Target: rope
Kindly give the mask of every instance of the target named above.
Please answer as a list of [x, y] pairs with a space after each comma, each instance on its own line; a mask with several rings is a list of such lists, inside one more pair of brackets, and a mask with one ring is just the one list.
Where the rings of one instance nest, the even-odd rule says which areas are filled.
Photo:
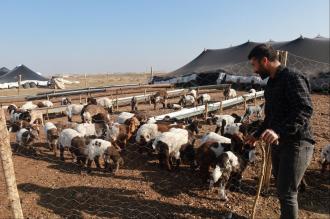
[[260, 148], [261, 146], [262, 154], [262, 168], [260, 172], [258, 188], [257, 193], [255, 198], [253, 207], [252, 212], [251, 218], [254, 219], [255, 217], [255, 213], [257, 204], [260, 194], [263, 183], [265, 173], [266, 161], [266, 152], [264, 146], [260, 140], [259, 143]]

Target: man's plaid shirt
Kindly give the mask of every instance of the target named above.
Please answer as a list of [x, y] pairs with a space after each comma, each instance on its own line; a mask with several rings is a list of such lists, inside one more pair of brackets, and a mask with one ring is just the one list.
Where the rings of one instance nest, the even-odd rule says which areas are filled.
[[277, 133], [280, 137], [280, 142], [290, 140], [306, 140], [314, 143], [310, 122], [313, 111], [310, 95], [310, 83], [304, 75], [291, 71], [287, 68], [280, 66], [277, 71], [276, 75], [273, 79], [269, 78], [265, 91], [265, 119], [262, 126], [260, 128], [254, 135], [255, 137], [259, 137], [265, 129], [271, 129]]

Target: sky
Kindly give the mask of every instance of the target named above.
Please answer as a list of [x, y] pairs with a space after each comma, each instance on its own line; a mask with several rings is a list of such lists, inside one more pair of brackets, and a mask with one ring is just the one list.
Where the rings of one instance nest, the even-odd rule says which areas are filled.
[[52, 0], [0, 0], [0, 68], [4, 66], [11, 69], [20, 64], [24, 64], [34, 70], [46, 75], [79, 73], [83, 74], [131, 72], [143, 72], [150, 71], [150, 66], [156, 72], [170, 72], [185, 65], [201, 53], [205, 49], [219, 49], [241, 44], [248, 40], [257, 42], [293, 40], [301, 35], [312, 38], [318, 35], [329, 37], [329, 0], [180, 0]]

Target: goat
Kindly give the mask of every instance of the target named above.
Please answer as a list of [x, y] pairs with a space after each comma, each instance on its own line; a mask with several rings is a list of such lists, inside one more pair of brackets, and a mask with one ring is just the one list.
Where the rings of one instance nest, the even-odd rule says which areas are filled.
[[55, 124], [54, 124], [58, 130], [59, 134], [62, 130], [67, 129], [75, 129], [77, 127], [78, 123], [72, 122], [66, 122], [62, 121], [60, 122], [59, 122]]
[[183, 107], [181, 105], [177, 104], [173, 103], [175, 104], [171, 103], [168, 103], [167, 106], [168, 109], [181, 110]]
[[34, 124], [35, 122], [39, 120], [40, 121], [41, 121], [42, 126], [44, 126], [44, 122], [43, 115], [42, 111], [36, 110], [32, 110], [30, 113], [31, 119], [30, 124]]
[[93, 105], [86, 105], [83, 110], [82, 108], [81, 115], [81, 117], [83, 122], [92, 122], [92, 117], [98, 114], [101, 114], [106, 115], [107, 119], [110, 120], [110, 117], [108, 113], [102, 106], [95, 105], [91, 104]]
[[201, 141], [201, 145], [202, 144], [208, 141], [215, 141], [221, 143], [229, 144], [231, 143], [231, 139], [220, 135], [215, 133], [216, 132], [210, 132], [206, 134], [202, 137]]
[[241, 117], [236, 114], [233, 113], [232, 115], [214, 115], [212, 118], [213, 123], [217, 124], [216, 125], [216, 127], [215, 132], [218, 133], [221, 129], [224, 123], [223, 124], [224, 119], [226, 122], [225, 124], [227, 125], [241, 122]]
[[[61, 131], [60, 135], [58, 140], [60, 148], [60, 158], [63, 162], [64, 160], [64, 151], [65, 147], [69, 148], [70, 150], [72, 143], [71, 145], [73, 138], [78, 137], [84, 138], [83, 137], [83, 135], [77, 131], [73, 129], [68, 128]], [[79, 148], [78, 146], [77, 148]]]
[[126, 121], [136, 115], [133, 113], [125, 112], [123, 112], [119, 114], [117, 118], [116, 122], [120, 124], [125, 124]]
[[108, 128], [106, 124], [104, 123], [96, 123], [92, 124], [88, 123], [80, 123], [82, 124], [78, 124], [74, 129], [83, 135], [83, 136], [88, 137], [94, 137], [94, 136], [99, 138], [102, 137], [104, 138], [106, 136], [107, 128]]
[[181, 96], [181, 97], [178, 103], [178, 104], [185, 107], [190, 106], [196, 106], [196, 98], [194, 96], [190, 95], [185, 95]]
[[134, 112], [138, 111], [138, 107], [137, 106], [138, 102], [136, 97], [134, 97], [136, 96], [132, 97], [131, 102], [131, 111]]

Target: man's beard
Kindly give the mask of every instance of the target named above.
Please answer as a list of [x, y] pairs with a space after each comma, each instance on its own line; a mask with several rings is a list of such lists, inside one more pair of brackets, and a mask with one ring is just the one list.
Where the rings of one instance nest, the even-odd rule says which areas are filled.
[[260, 76], [262, 80], [267, 79], [265, 78], [269, 77], [269, 74], [266, 69], [262, 67], [260, 70], [256, 71], [256, 73]]

